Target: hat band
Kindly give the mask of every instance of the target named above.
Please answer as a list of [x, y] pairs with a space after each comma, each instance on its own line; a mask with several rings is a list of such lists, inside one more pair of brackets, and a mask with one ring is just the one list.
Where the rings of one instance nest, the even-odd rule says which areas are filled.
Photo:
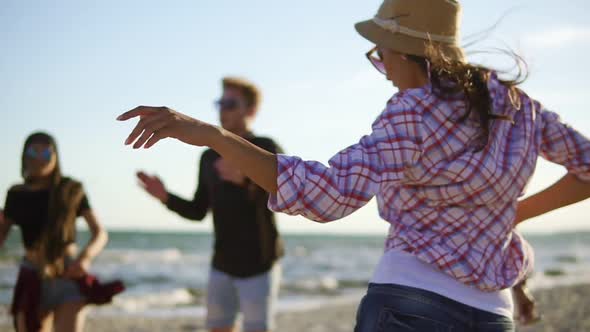
[[400, 25], [398, 21], [394, 19], [382, 19], [378, 17], [375, 17], [371, 20], [380, 27], [393, 33], [398, 33], [417, 38], [427, 40], [450, 44], [458, 44], [458, 38], [454, 36], [447, 36], [427, 33], [411, 29]]

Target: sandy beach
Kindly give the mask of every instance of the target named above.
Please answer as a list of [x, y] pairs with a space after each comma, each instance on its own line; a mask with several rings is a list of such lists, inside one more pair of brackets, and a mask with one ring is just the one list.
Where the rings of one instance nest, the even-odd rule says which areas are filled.
[[[543, 321], [531, 327], [519, 328], [518, 331], [527, 332], [575, 332], [590, 331], [590, 284], [554, 288], [534, 292], [539, 301], [540, 308], [544, 316]], [[283, 312], [278, 315], [276, 331], [285, 332], [298, 332], [302, 331], [313, 332], [349, 332], [353, 329], [355, 317], [356, 303], [340, 304], [309, 311]], [[186, 317], [176, 318], [100, 317], [89, 317], [86, 332], [145, 332], [164, 331], [168, 332], [181, 331], [205, 331], [203, 321]], [[2, 308], [4, 318], [0, 327], [0, 331], [12, 331], [6, 316], [6, 308]]]
[[[541, 311], [544, 317], [542, 322], [530, 327], [521, 327], [517, 331], [528, 332], [577, 332], [590, 331], [590, 284], [554, 288], [549, 290], [542, 290], [534, 292], [539, 302]], [[278, 314], [276, 331], [285, 332], [352, 332], [354, 325], [357, 302], [348, 304], [332, 306], [310, 311], [287, 312]], [[159, 319], [148, 319], [144, 320], [134, 319], [123, 319], [113, 320], [107, 319], [97, 320], [91, 319], [88, 326], [88, 332], [126, 331], [131, 332], [166, 331], [206, 331], [203, 327], [203, 322], [184, 318], [175, 320]]]

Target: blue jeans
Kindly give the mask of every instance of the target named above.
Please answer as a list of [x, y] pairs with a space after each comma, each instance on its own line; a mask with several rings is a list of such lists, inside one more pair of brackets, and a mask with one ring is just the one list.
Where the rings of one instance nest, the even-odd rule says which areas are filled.
[[475, 332], [514, 332], [514, 324], [511, 318], [477, 309], [429, 291], [410, 287], [388, 284], [370, 284], [367, 293], [361, 302], [358, 309], [356, 326], [354, 332], [388, 332], [392, 331], [437, 332], [445, 332], [449, 331], [458, 332], [466, 331]]
[[[64, 278], [48, 278], [46, 279], [42, 279], [41, 284], [41, 290], [40, 307], [42, 311], [53, 311], [60, 305], [71, 302], [84, 302], [86, 299], [81, 293], [78, 283], [72, 279]], [[37, 266], [25, 258], [21, 262], [21, 267], [38, 271]], [[72, 261], [66, 258], [66, 266]]]

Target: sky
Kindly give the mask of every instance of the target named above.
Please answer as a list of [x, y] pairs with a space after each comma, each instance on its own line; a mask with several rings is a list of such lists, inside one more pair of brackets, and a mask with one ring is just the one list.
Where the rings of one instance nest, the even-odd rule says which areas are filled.
[[[24, 139], [35, 130], [48, 131], [57, 138], [64, 173], [83, 181], [93, 209], [106, 228], [163, 231], [208, 231], [212, 229], [210, 217], [200, 224], [186, 221], [168, 211], [138, 186], [134, 174], [138, 170], [159, 174], [169, 191], [190, 198], [196, 187], [197, 163], [204, 148], [189, 147], [173, 140], [166, 140], [149, 150], [134, 151], [122, 145], [133, 124], [115, 122], [117, 115], [138, 105], [165, 105], [202, 120], [217, 124], [217, 114], [212, 102], [221, 94], [220, 79], [226, 75], [237, 75], [254, 81], [263, 90], [264, 100], [254, 126], [255, 133], [275, 138], [289, 154], [325, 162], [338, 151], [358, 141], [361, 136], [369, 133], [371, 124], [396, 89], [370, 65], [363, 54], [373, 46], [354, 31], [353, 23], [373, 17], [381, 1], [322, 0], [280, 1], [261, 0], [243, 1], [216, 0], [182, 1], [36, 1], [2, 0], [0, 7], [0, 149], [0, 205], [10, 185], [20, 182], [20, 155]], [[590, 135], [590, 118], [587, 113], [587, 78], [590, 72], [586, 63], [590, 49], [590, 23], [587, 18], [590, 5], [586, 0], [558, 1], [463, 1], [463, 39], [484, 30], [503, 18], [488, 37], [470, 49], [474, 51], [508, 46], [523, 56], [529, 65], [530, 77], [522, 88], [586, 135]], [[279, 216], [279, 228], [285, 232], [347, 233], [385, 233], [388, 225], [378, 217], [376, 205], [374, 201], [342, 221], [319, 225], [297, 217]], [[590, 230], [588, 216], [590, 201], [528, 221], [521, 229], [527, 233]], [[533, 193], [546, 187], [566, 173], [562, 167], [541, 161], [527, 191]], [[469, 60], [506, 69], [511, 63], [502, 55], [484, 54]]]

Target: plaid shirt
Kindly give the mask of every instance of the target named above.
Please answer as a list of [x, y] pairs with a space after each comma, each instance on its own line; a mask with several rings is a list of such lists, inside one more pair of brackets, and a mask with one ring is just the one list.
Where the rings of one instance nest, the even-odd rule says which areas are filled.
[[391, 224], [384, 250], [401, 249], [460, 281], [488, 292], [511, 287], [533, 269], [533, 252], [531, 247], [513, 227], [517, 203], [534, 171], [538, 156], [565, 166], [570, 173], [585, 181], [590, 181], [590, 140], [561, 122], [558, 115], [545, 109], [521, 91], [516, 98], [509, 97], [509, 91], [493, 74], [488, 85], [492, 97], [494, 114], [510, 116], [514, 121], [491, 120], [487, 145], [475, 114], [462, 122], [456, 121], [466, 110], [463, 98], [444, 100], [433, 95], [430, 86], [406, 90], [394, 95], [372, 126], [372, 133], [361, 138], [360, 142], [343, 150], [330, 159], [328, 167], [320, 163], [282, 155], [278, 156], [278, 192], [270, 197], [269, 207], [275, 211], [298, 215], [320, 222], [328, 222], [347, 216], [364, 205], [376, 195], [380, 216]]

